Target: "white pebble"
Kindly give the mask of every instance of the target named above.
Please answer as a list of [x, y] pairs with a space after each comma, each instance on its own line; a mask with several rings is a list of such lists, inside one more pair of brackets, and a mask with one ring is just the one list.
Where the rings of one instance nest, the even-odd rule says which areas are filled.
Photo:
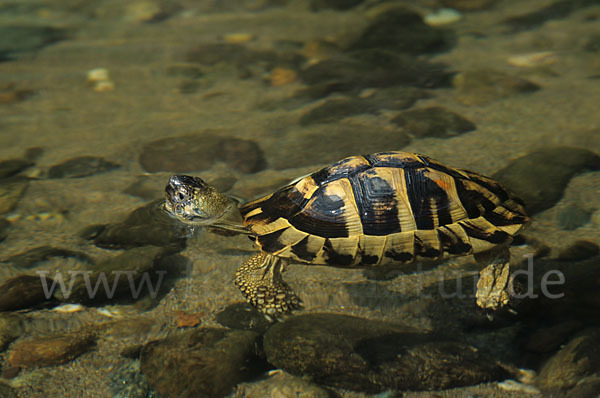
[[520, 67], [534, 67], [548, 65], [555, 63], [557, 59], [556, 55], [552, 52], [548, 51], [539, 52], [517, 55], [512, 56], [507, 59], [508, 63], [513, 66]]
[[103, 81], [109, 81], [110, 79], [108, 70], [104, 68], [98, 68], [87, 71], [87, 81], [91, 83], [93, 83]]
[[441, 8], [429, 14], [424, 17], [424, 22], [431, 26], [437, 26], [449, 24], [454, 23], [458, 21], [462, 18], [462, 14], [458, 11], [453, 9], [447, 8]]
[[538, 388], [533, 385], [521, 383], [511, 379], [504, 380], [505, 381], [498, 383], [498, 387], [506, 391], [520, 392], [524, 393], [533, 394], [539, 394], [542, 392]]
[[86, 308], [80, 304], [65, 304], [54, 308], [51, 311], [62, 313], [69, 313], [82, 311]]

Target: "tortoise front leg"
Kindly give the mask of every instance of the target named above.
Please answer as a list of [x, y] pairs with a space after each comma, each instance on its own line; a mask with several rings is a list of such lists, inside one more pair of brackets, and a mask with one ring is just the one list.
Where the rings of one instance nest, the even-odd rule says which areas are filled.
[[475, 259], [479, 262], [487, 264], [485, 268], [480, 271], [480, 276], [477, 285], [476, 297], [478, 306], [484, 309], [495, 310], [508, 304], [510, 297], [509, 293], [511, 288], [510, 283], [510, 253], [507, 247], [503, 247], [485, 252], [476, 254]]
[[275, 316], [284, 314], [292, 310], [300, 307], [301, 301], [283, 280], [281, 274], [283, 271], [284, 261], [272, 255], [264, 253], [259, 253], [246, 260], [236, 272], [235, 279], [235, 283], [249, 303], [265, 314]]

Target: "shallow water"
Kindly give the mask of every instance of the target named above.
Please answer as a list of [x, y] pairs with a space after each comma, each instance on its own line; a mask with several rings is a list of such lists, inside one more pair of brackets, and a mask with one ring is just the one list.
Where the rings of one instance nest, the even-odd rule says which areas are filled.
[[[599, 1], [435, 0], [384, 2], [364, 1], [344, 10], [336, 1], [99, 1], [0, 1], [0, 275], [0, 345], [3, 351], [0, 396], [38, 397], [303, 396], [430, 396], [429, 389], [439, 396], [560, 396], [569, 392], [591, 397], [600, 394], [598, 297], [600, 226], [600, 117], [600, 5]], [[479, 268], [470, 256], [394, 269], [353, 269], [292, 265], [284, 276], [304, 302], [304, 309], [275, 329], [247, 306], [233, 282], [236, 268], [256, 250], [246, 236], [224, 236], [208, 229], [189, 230], [161, 212], [160, 203], [168, 178], [175, 173], [198, 175], [232, 197], [250, 200], [346, 156], [392, 150], [423, 153], [443, 163], [493, 176], [526, 200], [534, 220], [512, 250], [512, 264], [541, 297], [518, 300], [512, 311], [488, 315], [474, 305], [473, 284]], [[42, 294], [39, 276], [67, 280], [80, 271], [74, 295]], [[109, 278], [90, 299], [83, 275], [96, 278], [99, 272], [121, 278], [115, 294], [101, 293], [116, 280]], [[430, 17], [444, 7], [449, 21]], [[400, 372], [415, 362], [414, 379]], [[536, 253], [531, 274], [524, 256]], [[323, 354], [308, 359], [311, 348]], [[529, 369], [535, 376], [526, 376], [517, 369]], [[332, 358], [329, 369], [319, 358]]]

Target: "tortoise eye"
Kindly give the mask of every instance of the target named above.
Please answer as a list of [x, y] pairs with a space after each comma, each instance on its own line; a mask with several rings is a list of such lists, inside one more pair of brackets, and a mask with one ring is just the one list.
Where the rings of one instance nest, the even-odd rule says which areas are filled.
[[184, 200], [185, 196], [183, 193], [179, 192], [177, 194], [177, 198], [182, 201]]

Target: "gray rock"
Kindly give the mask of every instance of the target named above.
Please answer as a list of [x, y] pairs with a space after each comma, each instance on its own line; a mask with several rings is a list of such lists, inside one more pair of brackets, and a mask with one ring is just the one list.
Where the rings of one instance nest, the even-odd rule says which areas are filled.
[[4, 178], [11, 177], [15, 175], [32, 166], [34, 164], [28, 160], [22, 159], [11, 159], [5, 160], [0, 162], [0, 178]]
[[557, 221], [560, 228], [564, 230], [573, 230], [578, 228], [584, 225], [590, 221], [592, 213], [575, 205], [570, 205], [564, 209], [558, 214]]
[[404, 326], [341, 315], [327, 314], [308, 314], [291, 318], [270, 328], [264, 336], [264, 349], [269, 363], [294, 375], [311, 377], [317, 383], [342, 388], [373, 393], [389, 390], [436, 390], [476, 384], [501, 379], [507, 374], [497, 365], [496, 361], [464, 343], [446, 340]]
[[[51, 293], [47, 298], [40, 276], [36, 275], [20, 275], [9, 279], [0, 286], [0, 311], [15, 311], [32, 307], [51, 299]], [[46, 286], [51, 286], [53, 281], [50, 278], [46, 278]]]
[[64, 292], [60, 289], [55, 290], [54, 295], [60, 301], [90, 304], [105, 302], [112, 299], [136, 299], [147, 294], [157, 294], [159, 289], [164, 287], [164, 282], [167, 277], [167, 271], [174, 272], [162, 260], [166, 254], [164, 249], [152, 246], [131, 249], [96, 265], [92, 271], [85, 271], [62, 276], [66, 286], [72, 286], [71, 292]]
[[264, 156], [259, 146], [253, 141], [229, 137], [221, 137], [209, 132], [204, 132], [199, 134], [162, 139], [148, 143], [143, 148], [139, 159], [140, 163], [145, 170], [150, 172], [167, 171], [180, 173], [204, 170], [210, 169], [215, 162], [222, 161], [226, 163], [232, 168], [241, 172], [248, 173], [259, 171], [265, 168]]
[[352, 51], [377, 48], [396, 53], [404, 53], [413, 55], [438, 52], [448, 49], [452, 42], [449, 32], [434, 28], [424, 23], [420, 15], [401, 7], [388, 9], [379, 14], [356, 40], [348, 46], [347, 50]]
[[586, 149], [560, 146], [537, 150], [512, 161], [509, 165], [495, 173], [491, 176], [498, 180], [514, 192], [524, 201], [529, 212], [534, 214], [552, 207], [560, 200], [567, 185], [572, 177], [589, 170], [600, 170], [600, 156]]
[[524, 79], [512, 76], [492, 70], [480, 69], [471, 71], [465, 71], [455, 75], [452, 82], [457, 91], [457, 100], [462, 103], [469, 106], [476, 105], [484, 105], [503, 98], [513, 95], [533, 92], [538, 90], [539, 86]]
[[10, 343], [18, 338], [23, 334], [24, 330], [23, 323], [20, 316], [16, 314], [2, 313], [0, 316], [0, 351], [4, 351]]
[[189, 228], [168, 215], [162, 207], [165, 199], [159, 199], [136, 209], [121, 223], [105, 225], [90, 226], [81, 233], [84, 238], [93, 239], [96, 246], [111, 249], [130, 248], [151, 245], [180, 250], [185, 247], [186, 239], [190, 234]]
[[232, 329], [245, 330], [253, 330], [259, 333], [264, 333], [271, 324], [265, 317], [265, 316], [246, 303], [237, 303], [229, 306], [215, 315], [216, 321], [221, 325]]
[[55, 257], [66, 258], [70, 257], [86, 263], [93, 264], [93, 260], [85, 253], [62, 248], [47, 246], [40, 246], [3, 259], [2, 262], [11, 264], [16, 267], [23, 269], [30, 269], [35, 267], [40, 263]]
[[200, 328], [146, 344], [141, 352], [141, 370], [161, 396], [186, 398], [205, 397], [222, 397], [230, 393], [238, 383], [249, 380], [265, 371], [267, 366], [256, 354], [257, 333], [250, 331], [233, 331], [224, 329]]
[[19, 176], [15, 176], [6, 179], [0, 180], [0, 214], [4, 214], [14, 210], [25, 193], [29, 183], [29, 179]]
[[536, 383], [545, 393], [560, 393], [565, 394], [569, 390], [575, 387], [579, 381], [586, 377], [600, 372], [600, 329], [594, 328], [585, 330], [570, 340], [570, 342], [566, 345], [552, 357], [546, 361], [539, 372]]
[[70, 159], [62, 163], [50, 167], [48, 171], [48, 178], [81, 178], [113, 170], [120, 167], [120, 165], [103, 159], [103, 158], [91, 156], [83, 156]]
[[[325, 165], [339, 160], [345, 157], [359, 154], [372, 153], [380, 151], [400, 150], [410, 142], [410, 138], [400, 130], [387, 130], [381, 129], [375, 130], [370, 127], [361, 126], [323, 123], [315, 126], [308, 132], [301, 130], [290, 132], [276, 142], [276, 147], [269, 151], [270, 156], [269, 161], [273, 168], [278, 169], [295, 168], [313, 165]], [[316, 142], [320, 144], [312, 147], [310, 151], [298, 151], [294, 148], [307, 142]]]
[[395, 123], [404, 128], [407, 133], [417, 138], [431, 137], [446, 138], [462, 134], [476, 129], [476, 126], [470, 121], [461, 116], [442, 107], [435, 106], [431, 107], [411, 110], [403, 112], [392, 120]]
[[67, 35], [65, 30], [58, 28], [48, 26], [6, 25], [0, 26], [0, 62], [11, 59], [20, 53], [38, 50], [52, 43], [65, 39]]

